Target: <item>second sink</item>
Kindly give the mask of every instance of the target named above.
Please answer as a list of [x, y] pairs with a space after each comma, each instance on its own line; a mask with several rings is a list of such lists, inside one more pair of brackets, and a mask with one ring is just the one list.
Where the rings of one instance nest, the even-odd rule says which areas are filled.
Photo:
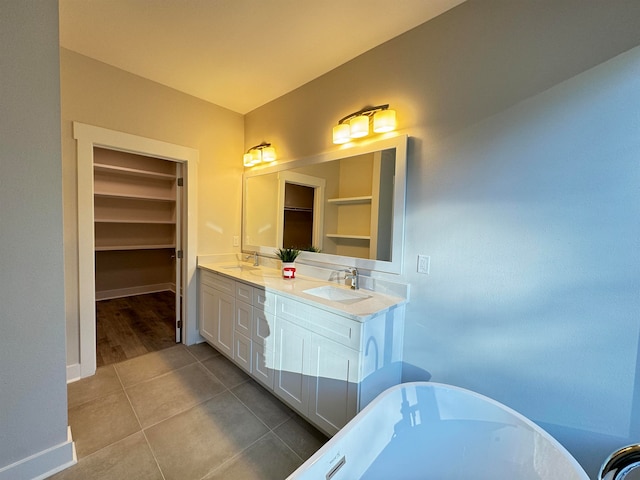
[[302, 292], [311, 295], [328, 300], [343, 303], [353, 303], [371, 298], [371, 295], [358, 291], [348, 290], [348, 289], [331, 286], [323, 286], [305, 290]]

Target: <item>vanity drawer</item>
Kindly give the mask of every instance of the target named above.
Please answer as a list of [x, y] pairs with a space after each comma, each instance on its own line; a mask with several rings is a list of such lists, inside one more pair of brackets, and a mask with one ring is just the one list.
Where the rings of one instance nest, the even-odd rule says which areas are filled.
[[210, 286], [230, 295], [235, 295], [235, 281], [216, 274], [208, 271], [200, 270], [201, 278], [201, 282], [206, 285]]
[[236, 311], [234, 329], [237, 332], [241, 333], [245, 336], [251, 338], [253, 329], [253, 322], [254, 310], [252, 306], [242, 301], [236, 299], [235, 306]]
[[277, 318], [281, 317], [306, 328], [312, 332], [320, 335], [346, 346], [356, 350], [360, 350], [360, 345], [362, 324], [361, 323], [333, 313], [287, 298], [280, 297], [277, 306]]
[[254, 293], [254, 288], [246, 284], [239, 282], [235, 282], [235, 297], [240, 300], [250, 305], [254, 304], [253, 303]]
[[253, 306], [261, 308], [265, 312], [275, 314], [276, 310], [276, 299], [277, 297], [274, 293], [268, 292], [260, 288], [253, 288]]

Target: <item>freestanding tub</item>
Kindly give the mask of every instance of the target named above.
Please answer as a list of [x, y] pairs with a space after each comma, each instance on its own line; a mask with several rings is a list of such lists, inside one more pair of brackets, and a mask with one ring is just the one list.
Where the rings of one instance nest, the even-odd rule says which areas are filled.
[[519, 413], [489, 398], [462, 388], [428, 382], [416, 382], [397, 385], [385, 391], [367, 406], [314, 455], [290, 476], [289, 480], [420, 479], [447, 480], [473, 479], [478, 480], [588, 480], [589, 478], [574, 458], [549, 434]]

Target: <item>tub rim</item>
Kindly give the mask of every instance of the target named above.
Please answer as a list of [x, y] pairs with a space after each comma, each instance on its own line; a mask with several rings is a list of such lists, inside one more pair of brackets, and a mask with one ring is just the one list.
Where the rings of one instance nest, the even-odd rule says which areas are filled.
[[413, 381], [393, 385], [382, 392], [377, 396], [331, 438], [325, 444], [294, 471], [289, 478], [292, 478], [305, 465], [309, 466], [314, 465], [323, 458], [325, 454], [333, 448], [335, 443], [339, 442], [352, 431], [360, 416], [365, 416], [388, 396], [403, 388], [417, 388], [421, 387], [436, 388], [467, 394], [484, 401], [503, 410], [507, 413], [512, 415], [537, 432], [553, 445], [569, 462], [579, 476], [586, 480], [590, 480], [584, 469], [567, 449], [556, 439], [542, 427], [514, 409], [492, 398], [477, 392], [458, 386], [436, 382], [426, 381]]

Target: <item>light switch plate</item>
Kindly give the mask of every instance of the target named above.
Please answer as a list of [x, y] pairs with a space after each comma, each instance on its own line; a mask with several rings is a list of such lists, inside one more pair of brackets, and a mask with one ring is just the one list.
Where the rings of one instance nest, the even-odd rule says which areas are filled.
[[430, 256], [424, 255], [418, 255], [417, 270], [418, 273], [425, 274], [429, 274], [430, 266]]
[[239, 246], [239, 236], [233, 236], [233, 246], [235, 247]]

